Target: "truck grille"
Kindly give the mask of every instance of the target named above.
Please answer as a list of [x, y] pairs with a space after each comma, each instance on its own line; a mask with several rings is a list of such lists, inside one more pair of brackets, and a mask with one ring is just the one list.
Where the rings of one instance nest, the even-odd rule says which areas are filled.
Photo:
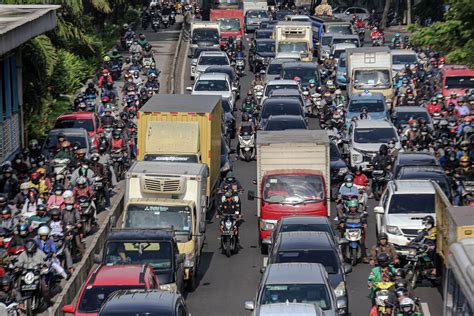
[[402, 233], [405, 235], [410, 236], [416, 236], [418, 235], [418, 231], [420, 230], [417, 229], [402, 229]]
[[185, 181], [179, 178], [165, 178], [144, 176], [140, 179], [143, 192], [152, 193], [173, 193], [180, 194], [184, 192], [185, 186]]

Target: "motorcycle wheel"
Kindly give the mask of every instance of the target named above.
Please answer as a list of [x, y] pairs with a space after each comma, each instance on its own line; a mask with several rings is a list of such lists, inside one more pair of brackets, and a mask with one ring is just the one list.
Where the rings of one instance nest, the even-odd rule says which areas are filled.
[[113, 167], [113, 168], [115, 175], [116, 176], [118, 181], [122, 180], [122, 177], [120, 165], [118, 162], [114, 162]]
[[378, 201], [380, 200], [380, 194], [381, 188], [379, 184], [378, 185], [377, 183], [376, 188], [373, 193], [374, 197], [375, 200]]
[[252, 160], [251, 153], [250, 151], [244, 151], [244, 157], [245, 161], [250, 162]]
[[416, 270], [413, 272], [413, 276], [410, 282], [410, 285], [412, 289], [415, 289], [416, 288], [417, 280], [419, 275], [419, 271]]
[[225, 242], [224, 247], [226, 256], [229, 258], [232, 254], [231, 248], [230, 241], [228, 238]]
[[350, 248], [351, 250], [350, 249], [351, 259], [351, 265], [354, 266], [357, 264], [358, 250], [359, 249], [354, 248]]
[[[105, 210], [105, 201], [104, 197], [102, 193], [99, 193], [96, 200], [97, 209], [97, 213], [99, 213]], [[107, 189], [106, 187], [105, 190]]]
[[26, 315], [28, 316], [32, 316], [33, 314], [33, 308], [32, 303], [33, 305], [32, 298], [30, 297], [24, 301], [24, 306]]
[[86, 220], [83, 224], [83, 231], [85, 236], [88, 236], [91, 230], [91, 225], [90, 220]]

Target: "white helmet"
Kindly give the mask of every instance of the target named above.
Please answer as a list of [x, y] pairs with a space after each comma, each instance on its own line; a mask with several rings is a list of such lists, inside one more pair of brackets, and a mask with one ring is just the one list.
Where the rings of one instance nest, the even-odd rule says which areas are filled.
[[67, 190], [63, 193], [63, 198], [65, 199], [74, 197], [73, 196], [73, 192], [71, 190]]
[[45, 236], [49, 235], [50, 231], [49, 227], [45, 225], [46, 226], [41, 226], [38, 230], [38, 235], [47, 235]]
[[29, 182], [25, 182], [20, 185], [20, 190], [28, 190], [32, 187], [31, 186]]

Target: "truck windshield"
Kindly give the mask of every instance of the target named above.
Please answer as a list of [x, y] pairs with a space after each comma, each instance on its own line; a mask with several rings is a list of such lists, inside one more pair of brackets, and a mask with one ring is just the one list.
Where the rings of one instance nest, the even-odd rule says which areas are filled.
[[158, 205], [136, 204], [128, 204], [125, 222], [125, 228], [155, 228], [172, 229], [177, 233], [187, 234], [191, 235], [192, 231], [192, 210], [187, 206], [172, 206]]
[[419, 214], [428, 213], [435, 213], [435, 194], [396, 194], [391, 197], [389, 212], [391, 214], [404, 214], [421, 213]]
[[307, 83], [312, 79], [318, 82], [317, 71], [317, 69], [310, 67], [286, 67], [283, 71], [283, 79], [293, 80], [293, 78], [297, 77], [301, 78], [300, 79], [303, 83]]
[[199, 41], [210, 41], [215, 43], [219, 43], [219, 33], [217, 29], [213, 28], [199, 28], [193, 30], [192, 39], [194, 43], [198, 42]]
[[221, 32], [239, 32], [240, 30], [240, 20], [237, 18], [218, 18], [217, 20], [219, 23], [220, 28]]
[[397, 138], [395, 132], [394, 128], [356, 128], [354, 135], [354, 141], [357, 143], [387, 143], [391, 140]]
[[259, 19], [262, 18], [268, 18], [268, 14], [267, 11], [261, 10], [249, 10], [246, 14], [247, 18]]
[[307, 53], [308, 51], [308, 43], [306, 42], [279, 42], [278, 47], [278, 52], [295, 53]]
[[264, 189], [263, 196], [264, 201], [268, 203], [283, 204], [299, 204], [320, 202], [324, 200], [325, 198], [323, 182], [321, 176], [315, 175], [301, 175], [295, 174], [293, 175], [276, 175], [265, 178], [263, 184]]
[[388, 70], [356, 70], [355, 73], [355, 78], [354, 82], [356, 88], [390, 88], [390, 75]]
[[445, 83], [445, 89], [473, 89], [474, 87], [474, 77], [472, 76], [450, 76], [452, 77], [447, 77]]
[[331, 300], [325, 284], [270, 284], [265, 286], [261, 296], [260, 304], [267, 304], [291, 302], [315, 304], [324, 310], [328, 310], [331, 306]]
[[138, 241], [118, 241], [116, 242], [108, 242], [106, 248], [105, 264], [150, 264], [154, 270], [169, 270], [172, 266], [172, 258], [171, 243], [168, 241], [159, 242], [159, 241], [142, 242]]
[[352, 33], [351, 24], [328, 24], [330, 25], [326, 25], [326, 33], [333, 33], [346, 34], [351, 35]]

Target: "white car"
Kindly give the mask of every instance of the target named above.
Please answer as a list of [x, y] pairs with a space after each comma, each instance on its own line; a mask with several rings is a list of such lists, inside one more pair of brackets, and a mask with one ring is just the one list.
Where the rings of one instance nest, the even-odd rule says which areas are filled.
[[363, 20], [367, 19], [368, 18], [370, 14], [368, 10], [364, 8], [360, 7], [350, 7], [346, 9], [345, 10], [341, 8], [335, 8], [333, 11], [334, 16], [337, 18], [348, 21], [352, 20], [352, 16], [355, 14], [356, 15]]
[[194, 73], [190, 73], [194, 80], [201, 74], [204, 73], [207, 68], [211, 66], [230, 66], [230, 61], [226, 53], [221, 51], [204, 51], [200, 54], [195, 66]]
[[191, 60], [190, 65], [190, 74], [191, 80], [194, 80], [196, 75], [195, 76], [196, 67], [198, 60], [202, 52], [207, 51], [222, 51], [218, 48], [210, 47], [199, 47], [195, 49], [194, 50], [192, 55], [190, 55]]
[[263, 103], [263, 101], [269, 97], [271, 92], [277, 89], [292, 89], [299, 91], [301, 94], [301, 89], [299, 84], [297, 81], [293, 80], [270, 80], [272, 81], [268, 81], [264, 88], [263, 95], [261, 102]]
[[341, 54], [344, 53], [345, 53], [346, 48], [354, 48], [358, 47], [354, 44], [352, 43], [336, 43], [338, 44], [334, 44], [331, 48], [330, 54], [333, 55], [335, 60], [338, 61]]
[[237, 89], [233, 87], [228, 75], [223, 73], [204, 73], [198, 77], [192, 87], [187, 87], [186, 90], [191, 91], [191, 95], [217, 95], [222, 96], [223, 99], [228, 100], [232, 108], [235, 107], [236, 93]]
[[422, 220], [425, 216], [430, 215], [436, 218], [435, 211], [436, 195], [442, 196], [437, 191], [433, 183], [429, 180], [396, 180], [388, 182], [387, 187], [380, 200], [379, 206], [374, 207], [374, 212], [376, 215], [376, 230], [377, 234], [384, 233], [388, 234], [388, 241], [394, 245], [398, 252], [402, 255], [408, 253], [404, 248], [409, 242], [417, 236], [419, 231], [423, 229]]

